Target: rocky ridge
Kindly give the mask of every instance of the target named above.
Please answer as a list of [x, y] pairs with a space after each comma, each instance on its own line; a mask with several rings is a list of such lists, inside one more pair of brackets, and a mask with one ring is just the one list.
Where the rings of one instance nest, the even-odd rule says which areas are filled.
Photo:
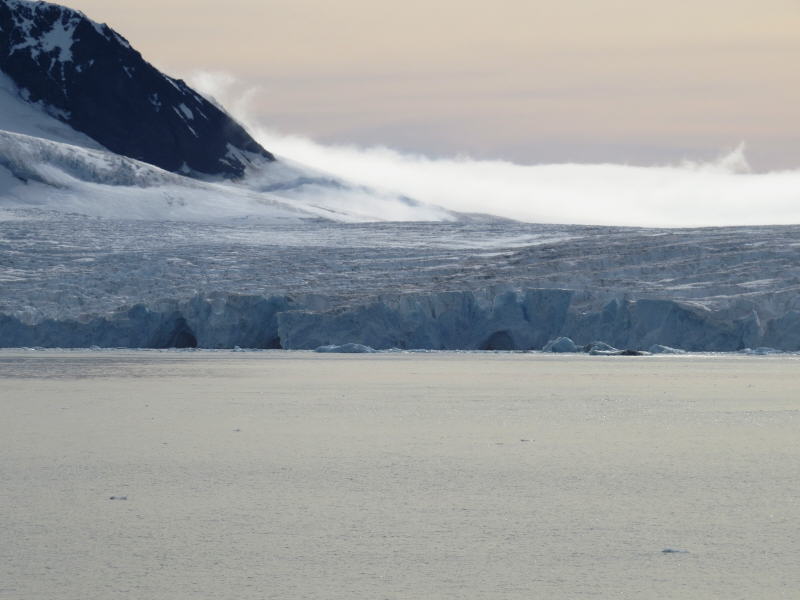
[[25, 0], [0, 0], [0, 70], [13, 80], [24, 100], [42, 107], [52, 116], [85, 134], [112, 152], [157, 166], [168, 171], [204, 176], [241, 177], [248, 166], [274, 160], [273, 155], [258, 144], [239, 124], [220, 108], [194, 91], [183, 81], [163, 74], [146, 60], [127, 40], [107, 25], [94, 22], [78, 11], [55, 4]]

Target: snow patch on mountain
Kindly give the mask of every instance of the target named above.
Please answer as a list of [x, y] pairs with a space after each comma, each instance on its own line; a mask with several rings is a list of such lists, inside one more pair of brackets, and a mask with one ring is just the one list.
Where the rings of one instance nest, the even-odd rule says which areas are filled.
[[[12, 54], [26, 49], [34, 59], [42, 53], [50, 53], [57, 49], [56, 60], [62, 63], [72, 61], [72, 47], [76, 28], [84, 16], [78, 12], [67, 10], [63, 7], [45, 2], [33, 2], [25, 0], [6, 0], [6, 4], [12, 9], [14, 27], [18, 30], [18, 35], [22, 40], [11, 47], [10, 52]], [[58, 10], [62, 13], [59, 19], [53, 22], [49, 29], [41, 32], [36, 32], [37, 26], [35, 17], [41, 10]]]

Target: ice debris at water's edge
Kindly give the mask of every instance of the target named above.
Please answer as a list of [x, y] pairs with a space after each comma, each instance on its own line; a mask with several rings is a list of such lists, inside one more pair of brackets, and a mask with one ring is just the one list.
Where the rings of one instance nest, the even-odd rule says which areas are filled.
[[736, 315], [722, 314], [676, 300], [613, 300], [594, 312], [574, 303], [575, 291], [559, 289], [494, 290], [384, 295], [346, 303], [335, 298], [312, 294], [264, 296], [219, 293], [182, 300], [167, 300], [121, 308], [115, 312], [61, 320], [51, 318], [29, 323], [16, 315], [0, 314], [0, 347], [151, 348], [261, 348], [306, 349], [353, 344], [378, 349], [485, 350], [535, 350], [558, 347], [604, 354], [628, 354], [633, 350], [736, 351], [755, 348], [754, 354], [800, 349], [800, 313], [793, 312], [764, 322]]
[[315, 349], [315, 352], [320, 353], [333, 353], [354, 354], [375, 353], [376, 351], [374, 348], [360, 344], [350, 343], [339, 345], [329, 345], [321, 346]]
[[573, 340], [568, 337], [561, 336], [547, 342], [543, 348], [543, 352], [564, 353], [574, 353], [578, 351], [578, 349]]
[[685, 354], [686, 351], [678, 348], [674, 348], [666, 346], [659, 344], [654, 344], [647, 350], [652, 354]]

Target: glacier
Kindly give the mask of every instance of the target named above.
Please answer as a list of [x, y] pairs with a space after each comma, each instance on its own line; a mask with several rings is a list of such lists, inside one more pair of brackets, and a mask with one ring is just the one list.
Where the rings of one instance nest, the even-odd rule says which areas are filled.
[[602, 341], [615, 348], [647, 350], [728, 351], [767, 347], [788, 351], [800, 350], [800, 226], [676, 230], [538, 225], [489, 220], [423, 223], [339, 223], [321, 220], [276, 222], [225, 222], [155, 221], [97, 218], [27, 207], [0, 209], [0, 347], [165, 347], [315, 349], [322, 346], [359, 344], [377, 349], [539, 350], [556, 337], [569, 337], [579, 347]]

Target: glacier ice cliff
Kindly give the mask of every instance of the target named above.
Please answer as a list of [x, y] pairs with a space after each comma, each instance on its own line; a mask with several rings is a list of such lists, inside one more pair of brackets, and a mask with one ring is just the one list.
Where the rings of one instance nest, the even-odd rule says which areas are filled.
[[[612, 300], [598, 311], [585, 311], [574, 305], [575, 291], [560, 289], [527, 289], [496, 292], [490, 290], [383, 296], [363, 305], [322, 311], [296, 310], [281, 312], [277, 315], [279, 336], [286, 348], [309, 348], [348, 341], [378, 348], [408, 348], [488, 350], [518, 350], [541, 349], [552, 339], [567, 336], [580, 347], [600, 339], [616, 347], [645, 349], [657, 344], [694, 351], [733, 351], [761, 345], [790, 350], [800, 349], [800, 336], [770, 336], [768, 332], [777, 331], [772, 321], [764, 331], [753, 313], [737, 318], [731, 318], [698, 305], [672, 300]], [[783, 317], [794, 320], [795, 328], [800, 324], [800, 315]]]
[[293, 308], [293, 301], [284, 297], [266, 297], [218, 294], [207, 298], [196, 297], [184, 302], [163, 301], [148, 305], [140, 304], [120, 309], [106, 315], [63, 320], [45, 319], [31, 325], [16, 317], [0, 314], [0, 347], [82, 347], [173, 348], [203, 347], [208, 348], [277, 348], [281, 347], [277, 332], [277, 313]]
[[734, 318], [693, 304], [674, 300], [612, 300], [598, 311], [584, 311], [574, 305], [575, 291], [556, 289], [488, 290], [382, 295], [361, 304], [338, 305], [335, 299], [318, 296], [261, 296], [218, 293], [207, 297], [197, 296], [185, 301], [163, 301], [150, 304], [137, 304], [106, 315], [69, 319], [45, 319], [31, 324], [11, 315], [0, 315], [0, 347], [17, 347], [236, 348], [314, 349], [325, 346], [356, 344], [378, 349], [497, 350], [539, 350], [556, 337], [568, 337], [580, 347], [599, 339], [620, 348], [648, 349], [655, 345], [692, 351], [733, 351], [766, 346], [784, 350], [800, 350], [800, 313], [794, 311], [761, 325], [755, 313]]

